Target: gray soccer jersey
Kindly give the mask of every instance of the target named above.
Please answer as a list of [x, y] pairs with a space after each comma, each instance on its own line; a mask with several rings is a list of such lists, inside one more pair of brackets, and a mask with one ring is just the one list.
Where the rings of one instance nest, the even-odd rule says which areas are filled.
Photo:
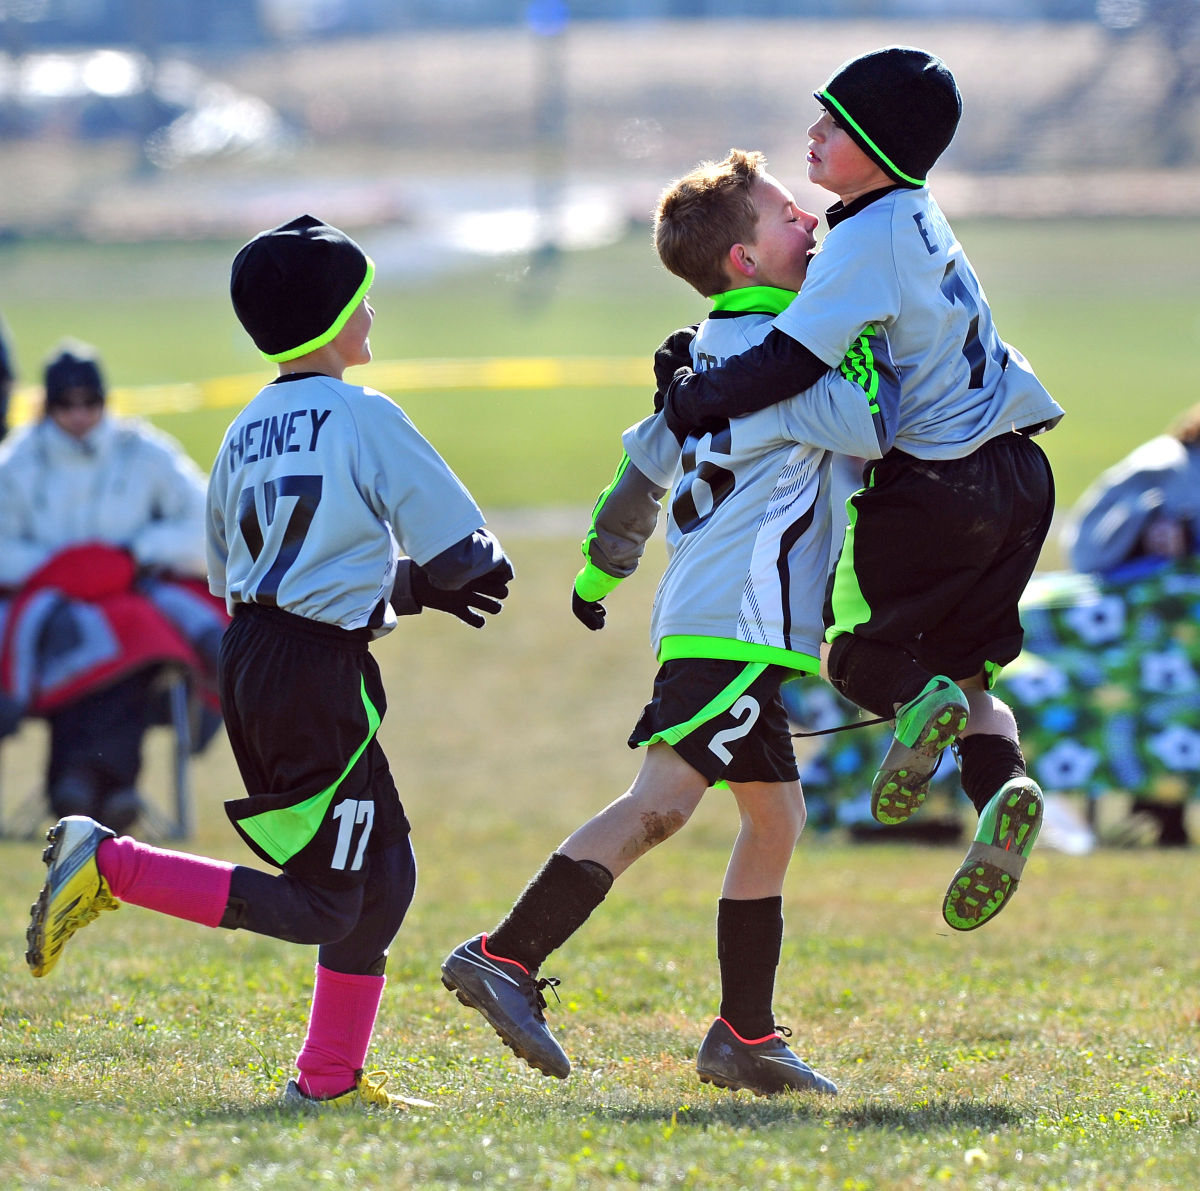
[[484, 525], [483, 515], [461, 482], [398, 406], [380, 392], [324, 376], [308, 375], [266, 385], [230, 425], [214, 462], [209, 483], [207, 541], [210, 591], [225, 598], [231, 612], [238, 603], [253, 602], [347, 629], [369, 628], [385, 631], [396, 623], [389, 601], [399, 550], [421, 565]]
[[875, 324], [886, 330], [893, 358], [903, 377], [903, 400], [895, 447], [922, 459], [960, 459], [997, 435], [1057, 421], [1064, 412], [1041, 384], [1022, 355], [998, 337], [985, 294], [959, 242], [927, 188], [899, 189], [884, 195], [833, 226], [812, 260], [803, 289], [775, 324], [831, 366], [840, 362], [851, 340], [865, 324]]
[[[690, 436], [681, 448], [659, 413], [628, 429], [622, 440], [631, 463], [659, 489], [670, 487], [666, 544], [670, 560], [655, 597], [650, 638], [660, 662], [677, 657], [718, 657], [768, 661], [815, 672], [822, 631], [820, 611], [831, 546], [830, 451], [876, 458], [887, 448], [900, 386], [881, 336], [867, 336], [861, 342], [856, 366], [833, 370], [809, 390], [785, 402]], [[755, 313], [711, 318], [702, 323], [691, 350], [697, 367], [711, 367], [759, 342], [771, 328], [771, 314]], [[597, 511], [598, 526], [607, 514], [602, 506]], [[620, 511], [612, 508], [607, 515], [620, 520]]]

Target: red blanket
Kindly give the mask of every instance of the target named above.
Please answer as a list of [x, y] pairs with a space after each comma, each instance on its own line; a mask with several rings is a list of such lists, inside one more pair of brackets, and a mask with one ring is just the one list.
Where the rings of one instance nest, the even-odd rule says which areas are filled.
[[138, 577], [135, 561], [126, 552], [104, 544], [88, 543], [65, 549], [42, 566], [10, 599], [0, 601], [0, 687], [21, 705], [25, 714], [48, 714], [143, 667], [174, 663], [190, 672], [208, 702], [215, 704], [215, 640], [228, 622], [223, 602], [211, 596], [200, 581], [167, 577]]

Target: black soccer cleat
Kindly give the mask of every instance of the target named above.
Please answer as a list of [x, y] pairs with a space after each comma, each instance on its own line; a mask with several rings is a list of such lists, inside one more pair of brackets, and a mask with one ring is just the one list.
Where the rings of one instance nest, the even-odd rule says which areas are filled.
[[697, 1071], [702, 1082], [733, 1090], [747, 1090], [759, 1096], [773, 1095], [787, 1091], [804, 1091], [836, 1096], [838, 1090], [836, 1084], [811, 1068], [790, 1050], [781, 1035], [790, 1036], [791, 1031], [782, 1026], [766, 1037], [751, 1041], [742, 1038], [722, 1017], [715, 1020], [701, 1045], [697, 1058]]
[[543, 1074], [563, 1079], [570, 1073], [570, 1061], [546, 1024], [543, 1011], [547, 1004], [541, 990], [559, 984], [554, 978], [536, 979], [521, 963], [491, 955], [486, 949], [487, 935], [479, 935], [454, 948], [441, 967], [443, 985], [457, 995], [459, 1001], [483, 1014], [501, 1039], [518, 1057]]

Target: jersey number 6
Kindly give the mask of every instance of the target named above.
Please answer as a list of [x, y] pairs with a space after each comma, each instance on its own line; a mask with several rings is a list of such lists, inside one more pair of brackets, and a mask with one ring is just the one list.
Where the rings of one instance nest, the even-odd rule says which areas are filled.
[[[731, 450], [731, 433], [727, 419], [714, 428], [691, 432], [685, 441], [681, 460], [683, 473], [672, 501], [672, 515], [680, 532], [686, 534], [700, 528], [733, 491], [736, 483], [733, 472], [709, 459], [697, 460], [697, 447], [707, 433], [710, 439], [710, 454], [730, 456]], [[700, 493], [707, 493], [708, 512], [700, 513], [698, 497]]]

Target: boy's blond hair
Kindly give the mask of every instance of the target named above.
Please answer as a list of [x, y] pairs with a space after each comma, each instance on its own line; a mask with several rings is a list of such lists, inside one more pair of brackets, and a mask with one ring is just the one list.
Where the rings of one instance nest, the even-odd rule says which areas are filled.
[[762, 178], [767, 158], [760, 152], [734, 149], [721, 162], [705, 161], [667, 187], [660, 197], [655, 214], [654, 237], [656, 250], [664, 266], [707, 298], [730, 289], [730, 279], [724, 267], [729, 249], [736, 243], [754, 241], [758, 214], [752, 195], [753, 185]]

